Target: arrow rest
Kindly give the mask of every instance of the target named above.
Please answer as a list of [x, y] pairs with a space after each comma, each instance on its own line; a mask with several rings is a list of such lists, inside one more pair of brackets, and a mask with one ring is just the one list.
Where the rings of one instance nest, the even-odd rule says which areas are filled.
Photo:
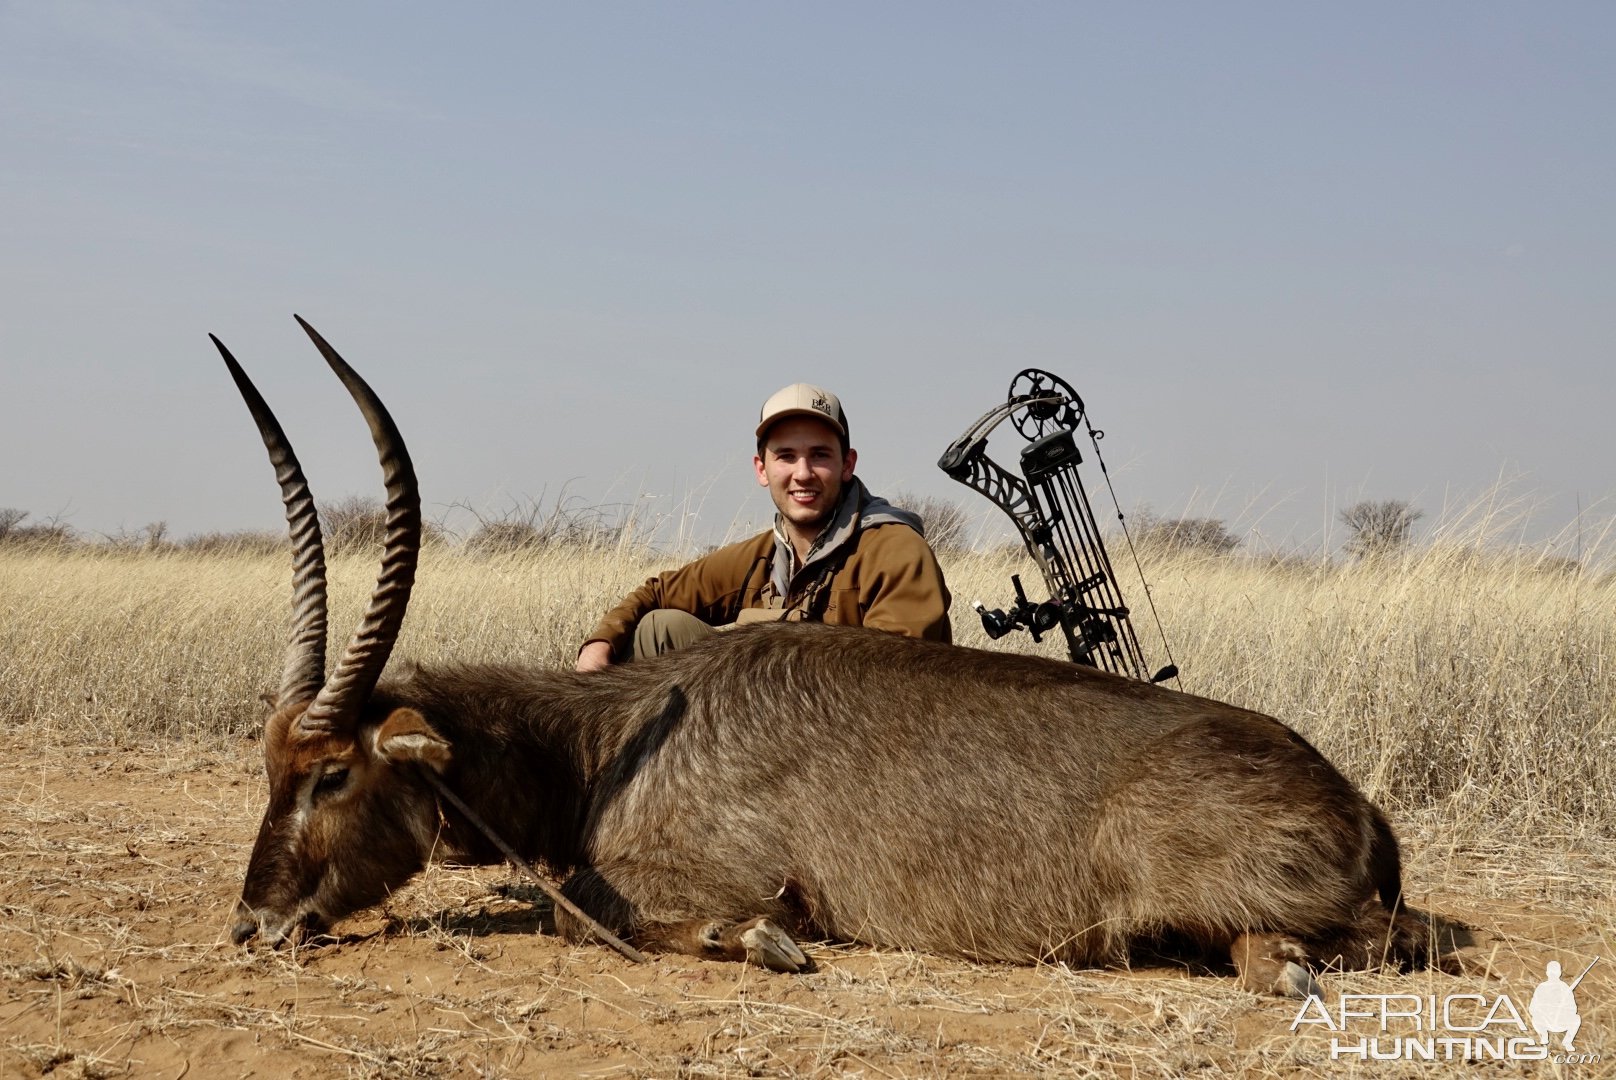
[[[1131, 553], [1133, 548], [1098, 446], [1104, 434], [1089, 422], [1084, 404], [1069, 383], [1046, 371], [1029, 367], [1011, 381], [1006, 403], [987, 412], [948, 447], [937, 464], [952, 478], [983, 495], [1009, 515], [1046, 582], [1051, 598], [1037, 605], [1028, 599], [1019, 575], [1011, 575], [1016, 599], [1007, 609], [989, 609], [979, 601], [974, 605], [990, 638], [996, 639], [1018, 629], [1027, 629], [1035, 642], [1052, 629], [1061, 629], [1072, 661], [1142, 680], [1160, 682], [1177, 676], [1177, 666], [1171, 663], [1150, 675], [1077, 466], [1084, 462], [1076, 438], [1080, 426], [1088, 437]], [[986, 455], [987, 436], [1007, 418], [1027, 442], [1020, 454], [1019, 477]], [[1165, 653], [1172, 658], [1135, 553], [1134, 563]]]

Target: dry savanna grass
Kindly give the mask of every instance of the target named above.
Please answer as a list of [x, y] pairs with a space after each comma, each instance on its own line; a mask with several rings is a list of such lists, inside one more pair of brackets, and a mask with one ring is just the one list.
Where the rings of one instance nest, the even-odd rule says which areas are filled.
[[[547, 909], [534, 886], [505, 868], [434, 868], [378, 909], [343, 923], [339, 942], [292, 953], [251, 952], [228, 946], [223, 933], [266, 794], [253, 735], [262, 715], [255, 695], [277, 681], [289, 590], [285, 558], [262, 554], [0, 549], [0, 1068], [0, 1076], [975, 1076], [1450, 1075], [1480, 1066], [1331, 1059], [1331, 1033], [1311, 1024], [1293, 1033], [1296, 1005], [1242, 993], [1227, 976], [1142, 957], [1130, 971], [979, 965], [938, 956], [821, 945], [818, 973], [790, 978], [679, 957], [634, 967], [601, 946], [569, 946], [549, 933]], [[1325, 978], [1330, 994], [1508, 995], [1523, 1008], [1551, 958], [1572, 975], [1602, 957], [1577, 992], [1584, 1023], [1578, 1046], [1600, 1062], [1545, 1066], [1551, 1076], [1606, 1076], [1616, 1060], [1616, 671], [1616, 580], [1454, 546], [1345, 567], [1164, 553], [1147, 560], [1154, 598], [1188, 689], [1284, 717], [1378, 799], [1401, 830], [1411, 900], [1472, 925], [1491, 974], [1346, 973]], [[565, 664], [599, 612], [666, 560], [632, 547], [473, 556], [442, 546], [427, 553], [397, 656]], [[989, 645], [967, 604], [1009, 600], [1009, 572], [1037, 578], [1018, 558], [954, 552], [946, 559], [962, 644], [1030, 650], [1024, 634]], [[374, 563], [356, 555], [331, 566], [335, 632], [351, 629], [373, 580]], [[1166, 660], [1135, 585], [1139, 632], [1153, 663]]]

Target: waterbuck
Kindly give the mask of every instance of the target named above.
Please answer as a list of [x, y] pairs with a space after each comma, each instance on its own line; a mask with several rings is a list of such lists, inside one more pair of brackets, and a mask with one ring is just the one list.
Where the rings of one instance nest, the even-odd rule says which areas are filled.
[[[1382, 814], [1313, 747], [1277, 719], [1067, 662], [933, 644], [873, 631], [798, 624], [751, 625], [676, 654], [587, 674], [512, 666], [420, 665], [380, 680], [410, 595], [422, 533], [417, 488], [406, 447], [380, 400], [324, 340], [298, 319], [367, 418], [385, 472], [387, 532], [380, 579], [359, 629], [327, 676], [325, 566], [316, 512], [300, 467], [276, 419], [224, 345], [218, 346], [254, 416], [279, 477], [295, 551], [293, 627], [282, 680], [263, 738], [270, 794], [237, 909], [234, 940], [292, 941], [381, 900], [435, 858], [495, 864], [502, 852], [473, 820], [487, 819], [517, 852], [564, 876], [563, 895], [634, 945], [796, 971], [812, 967], [796, 940], [856, 941], [1001, 961], [1100, 964], [1124, 959], [1132, 945], [1167, 942], [1231, 960], [1246, 988], [1301, 995], [1316, 987], [1305, 965], [1423, 960], [1426, 924], [1400, 911], [1399, 845]], [[589, 936], [587, 921], [558, 909], [558, 931], [575, 941]]]

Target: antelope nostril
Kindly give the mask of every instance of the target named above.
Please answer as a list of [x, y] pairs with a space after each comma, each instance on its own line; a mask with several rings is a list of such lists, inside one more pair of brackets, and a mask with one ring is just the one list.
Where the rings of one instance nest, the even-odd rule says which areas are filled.
[[256, 920], [244, 918], [236, 923], [231, 930], [231, 940], [236, 945], [242, 945], [256, 935], [259, 929]]

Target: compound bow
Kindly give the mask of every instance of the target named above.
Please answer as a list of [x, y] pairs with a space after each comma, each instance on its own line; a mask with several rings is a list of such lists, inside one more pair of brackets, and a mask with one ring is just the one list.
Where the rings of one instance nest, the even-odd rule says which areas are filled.
[[[1036, 643], [1046, 631], [1061, 629], [1074, 662], [1157, 683], [1178, 675], [1172, 662], [1150, 676], [1077, 467], [1082, 460], [1074, 437], [1080, 424], [1087, 430], [1099, 468], [1110, 482], [1097, 446], [1104, 433], [1089, 424], [1083, 402], [1068, 383], [1040, 369], [1026, 369], [1013, 378], [1006, 403], [988, 412], [950, 445], [937, 464], [951, 477], [983, 495], [1008, 514], [1045, 579], [1052, 599], [1035, 605], [1027, 597], [1018, 574], [1012, 576], [1016, 600], [1008, 609], [988, 609], [979, 601], [974, 605], [990, 638], [996, 639], [1018, 628], [1026, 628]], [[986, 455], [987, 436], [1007, 418], [1028, 442], [1020, 454], [1022, 477], [1015, 476]]]

